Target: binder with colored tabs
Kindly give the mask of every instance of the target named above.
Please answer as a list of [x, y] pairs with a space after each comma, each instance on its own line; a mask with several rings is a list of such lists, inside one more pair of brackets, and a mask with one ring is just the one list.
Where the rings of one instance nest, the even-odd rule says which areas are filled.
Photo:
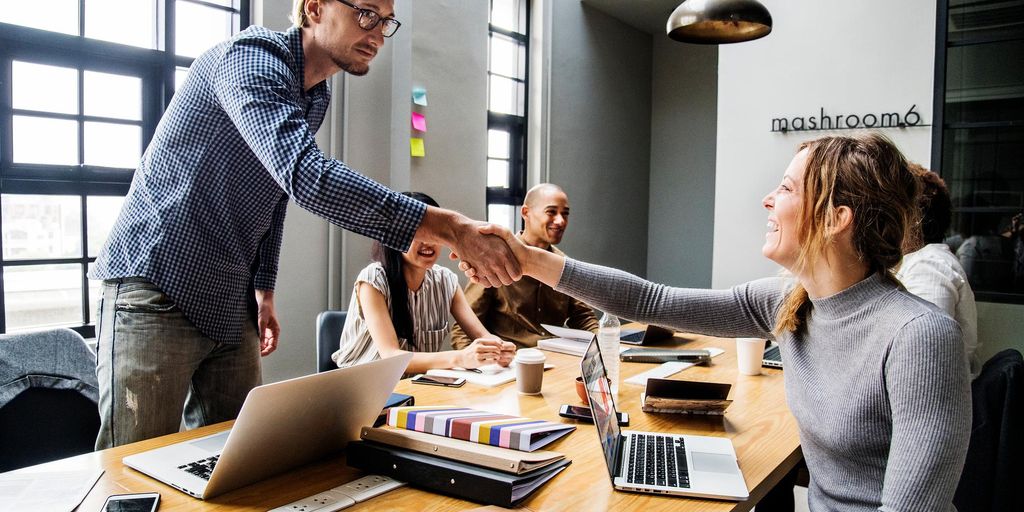
[[389, 410], [388, 425], [396, 428], [412, 430], [494, 446], [525, 451], [534, 451], [575, 430], [575, 426], [460, 407], [440, 405], [432, 406], [396, 407]]

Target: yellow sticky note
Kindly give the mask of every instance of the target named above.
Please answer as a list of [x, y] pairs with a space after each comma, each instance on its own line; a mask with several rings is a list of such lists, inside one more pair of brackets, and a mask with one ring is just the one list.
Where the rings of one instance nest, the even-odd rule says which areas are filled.
[[421, 138], [411, 138], [410, 141], [411, 157], [424, 157], [425, 155], [424, 140]]

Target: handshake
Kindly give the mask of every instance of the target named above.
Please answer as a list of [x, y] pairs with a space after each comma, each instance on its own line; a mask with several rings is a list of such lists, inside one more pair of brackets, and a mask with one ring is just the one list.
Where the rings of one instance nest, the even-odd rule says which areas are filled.
[[518, 280], [527, 273], [531, 250], [506, 228], [495, 224], [471, 221], [469, 229], [460, 234], [450, 246], [452, 250], [451, 260], [460, 260], [459, 267], [471, 281], [487, 287], [510, 285]]

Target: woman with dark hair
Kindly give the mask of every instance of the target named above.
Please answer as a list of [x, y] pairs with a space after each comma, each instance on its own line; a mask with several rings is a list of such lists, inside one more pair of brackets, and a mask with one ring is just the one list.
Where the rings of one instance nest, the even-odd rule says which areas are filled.
[[[971, 399], [968, 366], [959, 328], [954, 319], [903, 289], [890, 271], [900, 260], [904, 235], [917, 218], [917, 182], [899, 149], [880, 134], [826, 137], [802, 144], [779, 185], [762, 200], [769, 217], [762, 254], [787, 269], [794, 277], [760, 279], [725, 290], [684, 289], [655, 284], [627, 273], [528, 248], [503, 232], [526, 274], [600, 309], [625, 318], [713, 336], [772, 338], [781, 345], [788, 404], [799, 425], [802, 451], [811, 476], [808, 497], [812, 510], [874, 511], [880, 510], [953, 511], [952, 500], [965, 459], [971, 425]], [[493, 234], [501, 231], [490, 226], [481, 231]], [[473, 279], [474, 269], [459, 265]]]
[[[493, 363], [507, 367], [515, 353], [515, 345], [501, 340], [487, 331], [472, 311], [454, 273], [446, 268], [435, 265], [440, 253], [440, 246], [415, 240], [409, 250], [403, 253], [375, 242], [372, 254], [375, 261], [362, 270], [357, 278], [340, 342], [340, 349], [331, 356], [341, 368], [408, 351], [415, 353], [406, 373], [421, 373], [432, 368], [474, 368]], [[449, 312], [474, 341], [462, 350], [442, 351], [442, 344], [449, 334], [448, 316]], [[430, 196], [417, 192], [403, 193], [433, 207], [439, 206]]]
[[918, 200], [921, 218], [917, 228], [911, 232], [904, 245], [905, 253], [896, 275], [908, 291], [936, 305], [959, 323], [973, 378], [980, 374], [981, 366], [977, 353], [979, 345], [977, 335], [977, 315], [975, 299], [967, 273], [956, 256], [943, 241], [951, 221], [952, 204], [946, 185], [941, 177], [917, 164], [910, 164], [911, 171], [918, 179], [921, 185], [921, 193]]

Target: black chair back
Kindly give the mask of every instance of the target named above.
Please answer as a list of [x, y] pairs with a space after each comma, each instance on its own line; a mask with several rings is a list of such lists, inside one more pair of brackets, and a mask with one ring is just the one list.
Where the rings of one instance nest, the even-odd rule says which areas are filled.
[[331, 356], [339, 347], [340, 337], [343, 330], [347, 315], [347, 311], [323, 311], [318, 315], [316, 320], [317, 328], [316, 340], [317, 346], [317, 372], [322, 372], [337, 368], [337, 366], [331, 358]]
[[966, 461], [954, 499], [954, 504], [960, 512], [995, 512], [1024, 510], [1024, 496], [1018, 487], [1024, 482], [1024, 438], [1021, 434], [1024, 430], [1024, 360], [1018, 350], [1008, 349], [997, 354], [985, 364], [980, 375], [972, 384], [972, 401], [973, 411], [972, 432]]

